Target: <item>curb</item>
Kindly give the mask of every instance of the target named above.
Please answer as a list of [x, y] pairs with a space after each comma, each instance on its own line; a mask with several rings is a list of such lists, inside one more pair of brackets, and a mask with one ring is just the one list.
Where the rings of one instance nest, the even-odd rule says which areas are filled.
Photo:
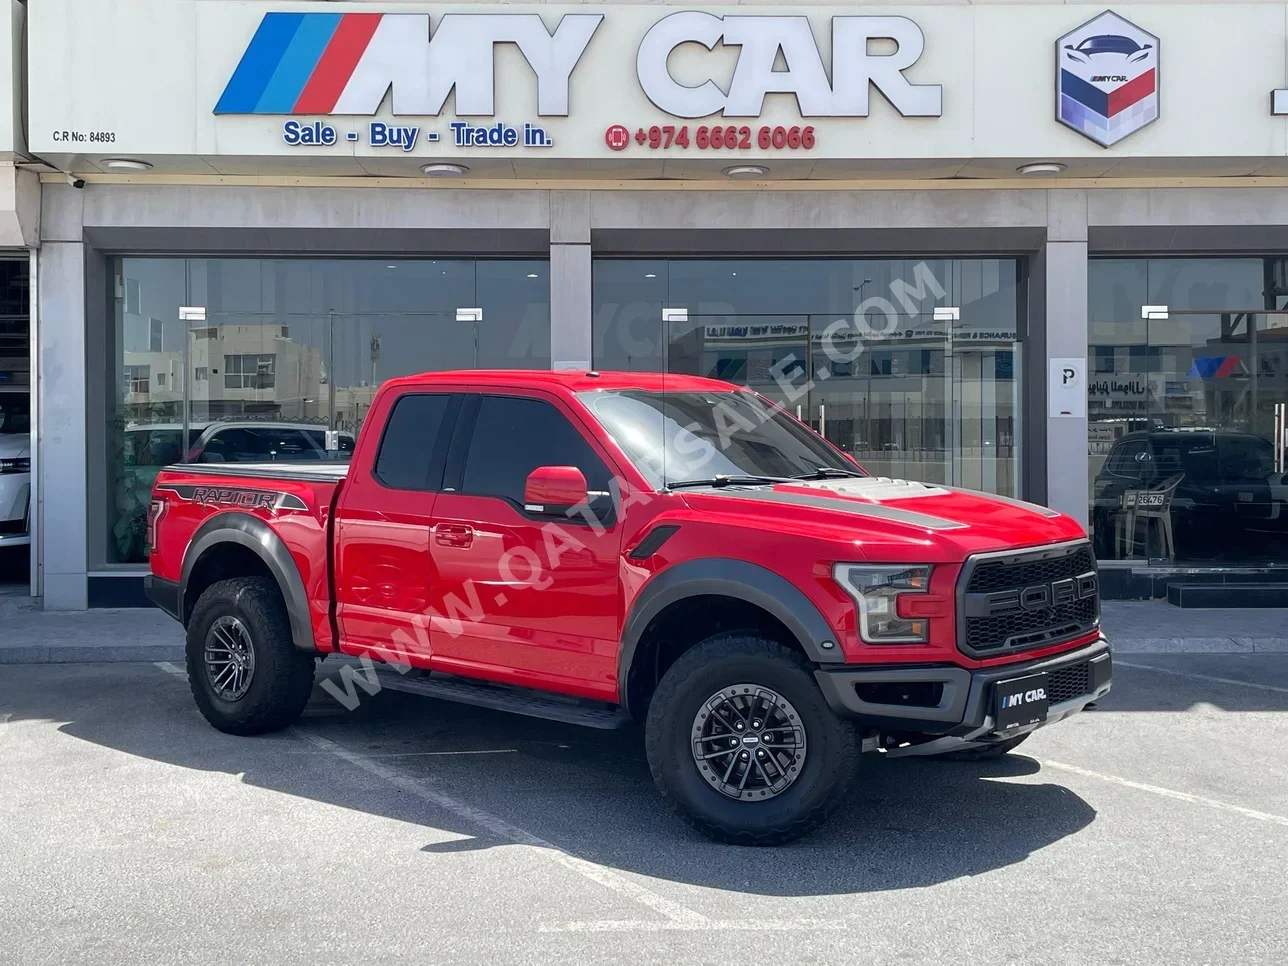
[[1227, 654], [1282, 653], [1288, 652], [1288, 638], [1213, 638], [1199, 637], [1183, 638], [1117, 639], [1109, 637], [1111, 649], [1115, 654]]
[[182, 665], [185, 660], [185, 648], [181, 645], [24, 645], [0, 647], [0, 665], [39, 664], [151, 662], [168, 661]]

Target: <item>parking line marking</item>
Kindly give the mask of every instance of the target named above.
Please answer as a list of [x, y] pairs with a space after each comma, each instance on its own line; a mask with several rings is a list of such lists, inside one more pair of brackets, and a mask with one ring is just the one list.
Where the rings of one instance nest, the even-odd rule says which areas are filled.
[[1041, 758], [1037, 758], [1040, 765], [1158, 795], [1163, 797], [1220, 810], [1227, 811], [1257, 820], [1288, 827], [1288, 817], [1259, 811], [1221, 801], [1135, 781], [1118, 776], [1094, 771], [1077, 766]]
[[[664, 916], [669, 923], [678, 928], [705, 928], [716, 922], [697, 912], [653, 892], [617, 872], [571, 855], [549, 842], [488, 812], [465, 803], [395, 771], [366, 756], [353, 751], [295, 724], [286, 734], [294, 734], [317, 747], [378, 777], [411, 795], [443, 808], [513, 843], [541, 849], [566, 868], [610, 890], [635, 901]], [[169, 662], [154, 662], [156, 667], [174, 676], [187, 678], [186, 671]]]
[[701, 923], [666, 922], [637, 920], [577, 921], [540, 925], [538, 931], [542, 933], [573, 933], [695, 931], [759, 931], [772, 932], [842, 930], [848, 927], [846, 921], [801, 919], [801, 920], [708, 920]]
[[407, 793], [445, 809], [511, 842], [545, 850], [560, 864], [608, 889], [633, 900], [664, 916], [672, 925], [688, 928], [705, 928], [713, 925], [714, 921], [678, 903], [658, 895], [619, 873], [571, 855], [549, 842], [488, 812], [460, 801], [421, 782], [403, 775], [368, 757], [350, 750], [330, 740], [294, 725], [287, 733], [294, 733], [321, 749], [380, 778]]
[[1113, 662], [1116, 667], [1124, 667], [1147, 670], [1170, 675], [1225, 684], [1242, 686], [1277, 693], [1288, 694], [1288, 688], [1209, 675], [1202, 674], [1122, 661], [1115, 658]]

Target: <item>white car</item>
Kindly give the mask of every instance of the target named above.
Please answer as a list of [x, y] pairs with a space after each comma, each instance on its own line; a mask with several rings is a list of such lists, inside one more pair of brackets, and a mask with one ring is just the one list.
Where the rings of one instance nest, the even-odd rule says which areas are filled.
[[0, 395], [0, 547], [29, 545], [30, 458], [29, 403], [26, 394], [6, 393]]

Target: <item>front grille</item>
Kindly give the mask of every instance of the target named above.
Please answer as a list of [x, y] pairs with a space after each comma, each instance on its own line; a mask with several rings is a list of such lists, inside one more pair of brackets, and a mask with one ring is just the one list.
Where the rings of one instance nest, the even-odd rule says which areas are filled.
[[1073, 552], [1061, 556], [1043, 560], [1021, 560], [1008, 563], [1006, 558], [998, 559], [985, 559], [978, 563], [971, 572], [965, 593], [986, 593], [1050, 582], [1097, 570], [1090, 545], [1079, 544], [1072, 548]]
[[1089, 544], [1079, 543], [1013, 553], [983, 555], [968, 560], [963, 574], [959, 604], [959, 646], [966, 654], [984, 657], [1024, 650], [1069, 640], [1096, 628], [1099, 618], [1098, 581], [1094, 557]]
[[1049, 702], [1052, 705], [1088, 694], [1092, 692], [1092, 672], [1090, 660], [1073, 665], [1059, 668], [1050, 672], [1046, 689]]

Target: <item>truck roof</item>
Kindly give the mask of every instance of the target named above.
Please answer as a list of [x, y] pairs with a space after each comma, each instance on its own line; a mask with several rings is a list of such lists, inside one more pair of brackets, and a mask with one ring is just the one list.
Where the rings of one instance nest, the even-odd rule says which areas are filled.
[[388, 380], [384, 385], [399, 386], [460, 385], [481, 388], [531, 388], [562, 389], [574, 392], [614, 389], [633, 389], [649, 391], [730, 391], [739, 388], [727, 382], [690, 375], [637, 372], [572, 370], [564, 371], [542, 370], [456, 370], [424, 373]]

